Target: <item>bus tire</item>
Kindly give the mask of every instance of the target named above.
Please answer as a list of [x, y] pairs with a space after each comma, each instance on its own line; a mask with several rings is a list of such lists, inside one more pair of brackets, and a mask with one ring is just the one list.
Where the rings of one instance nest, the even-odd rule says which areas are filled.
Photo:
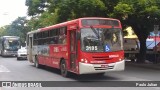
[[4, 51], [2, 51], [1, 54], [2, 57], [4, 57]]
[[39, 63], [37, 56], [35, 56], [35, 60], [34, 65], [36, 68], [40, 68], [41, 66]]
[[60, 64], [60, 68], [61, 74], [63, 77], [68, 77], [69, 76], [69, 72], [67, 70], [67, 66], [65, 60], [62, 60]]
[[0, 51], [0, 56], [2, 56], [2, 51]]
[[17, 60], [19, 60], [19, 57], [17, 57]]

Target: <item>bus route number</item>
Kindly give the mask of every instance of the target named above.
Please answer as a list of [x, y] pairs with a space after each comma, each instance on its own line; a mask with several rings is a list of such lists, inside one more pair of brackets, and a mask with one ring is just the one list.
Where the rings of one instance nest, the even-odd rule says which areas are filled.
[[86, 46], [86, 51], [91, 51], [98, 50], [98, 47], [96, 46]]

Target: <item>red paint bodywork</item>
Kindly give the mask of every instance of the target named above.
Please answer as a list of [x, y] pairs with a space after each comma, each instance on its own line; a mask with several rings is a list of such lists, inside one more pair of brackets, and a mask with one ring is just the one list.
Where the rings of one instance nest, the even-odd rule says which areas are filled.
[[[67, 44], [66, 45], [56, 44], [52, 44], [48, 45], [49, 49], [49, 55], [38, 55], [39, 64], [40, 64], [60, 69], [60, 59], [63, 58], [66, 60], [68, 72], [69, 71], [79, 74], [79, 70], [78, 69], [71, 69], [70, 66], [70, 48], [70, 44], [69, 33], [68, 31], [71, 30], [75, 30], [80, 31], [80, 28], [89, 27], [90, 26], [85, 26], [83, 27], [81, 24], [81, 20], [84, 19], [108, 19], [106, 18], [81, 18], [74, 20], [51, 26], [43, 28], [40, 29], [40, 33], [41, 32], [49, 30], [56, 28], [67, 26]], [[80, 46], [80, 41], [79, 39], [77, 46], [78, 56], [76, 62], [76, 66], [77, 68], [80, 66], [78, 66], [81, 61], [82, 58], [85, 58], [90, 61], [87, 63], [93, 63], [91, 64], [98, 63], [102, 63], [100, 62], [93, 62], [96, 61], [105, 61], [106, 64], [117, 62], [118, 62], [118, 60], [123, 58], [124, 56], [124, 51], [109, 52], [97, 53], [89, 53], [81, 51]], [[108, 26], [102, 25], [103, 26], [98, 25], [100, 26], [92, 26], [95, 27], [108, 28], [112, 28], [112, 26]], [[109, 55], [118, 55], [118, 57], [114, 58], [109, 57]], [[121, 25], [120, 20], [119, 22], [119, 26], [114, 28], [122, 28]], [[117, 19], [113, 19], [107, 18], [110, 20], [115, 20]]]

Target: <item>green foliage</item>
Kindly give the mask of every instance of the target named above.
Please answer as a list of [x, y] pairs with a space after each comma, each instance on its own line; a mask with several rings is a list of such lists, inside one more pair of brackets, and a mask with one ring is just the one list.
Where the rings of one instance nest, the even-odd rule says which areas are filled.
[[59, 2], [58, 10], [57, 15], [58, 13], [58, 20], [56, 21], [61, 22], [77, 18], [84, 17], [105, 17], [106, 15], [106, 10], [107, 10], [104, 3], [102, 1], [98, 0], [66, 0], [64, 1], [60, 3]]
[[114, 13], [117, 15], [121, 14], [119, 15], [125, 15], [132, 14], [133, 13], [133, 9], [132, 5], [131, 5], [124, 3], [121, 2], [117, 4], [118, 5], [114, 7]]
[[48, 1], [46, 0], [26, 0], [26, 1], [25, 5], [28, 6], [28, 14], [29, 16], [33, 16], [44, 12], [46, 10], [44, 10], [46, 6], [47, 8], [46, 2]]
[[[158, 19], [160, 16], [160, 10], [159, 6], [156, 2], [156, 0], [121, 0], [114, 9], [113, 15], [115, 15], [115, 17], [119, 17], [117, 18], [123, 21], [121, 22], [125, 21], [124, 25], [128, 25], [133, 27], [134, 28], [135, 26], [139, 26], [140, 29], [141, 27], [141, 31], [144, 32], [144, 29], [146, 33], [141, 33], [144, 34], [148, 34], [144, 36], [148, 36], [149, 32], [152, 31], [153, 31], [153, 26], [154, 24], [158, 24], [157, 20], [155, 20], [156, 17]], [[136, 28], [135, 30], [139, 35], [139, 31], [136, 31]], [[127, 20], [124, 20], [124, 16], [125, 18]], [[137, 22], [139, 23], [136, 23]], [[138, 25], [135, 25], [136, 24]]]
[[36, 29], [40, 28], [39, 23], [39, 19], [36, 15], [35, 17], [33, 17], [28, 21], [27, 25], [30, 29], [30, 31], [36, 30]]
[[135, 33], [138, 37], [140, 41], [140, 54], [138, 60], [138, 61], [143, 62], [144, 62], [145, 58], [146, 50], [146, 40], [150, 32], [154, 30], [154, 25], [160, 24], [160, 8], [158, 2], [157, 4], [157, 0], [120, 0], [114, 8], [114, 11], [111, 15], [115, 17], [116, 18], [120, 19], [123, 24], [123, 26], [131, 26], [133, 29]]
[[80, 0], [78, 4], [79, 16], [80, 17], [105, 17], [106, 16], [106, 12], [107, 8], [106, 8], [104, 3], [102, 1], [98, 0]]
[[58, 21], [56, 22], [63, 22], [69, 20], [75, 16], [71, 16], [74, 15], [74, 11], [75, 7], [74, 6], [78, 3], [74, 2], [77, 0], [65, 0], [62, 2], [60, 2], [57, 8], [57, 12], [58, 18], [57, 17]]
[[0, 36], [8, 35], [9, 36], [19, 36], [20, 37], [22, 42], [23, 42], [23, 44], [26, 39], [26, 34], [29, 30], [30, 32], [30, 30], [27, 25], [27, 21], [26, 17], [19, 17], [14, 21], [13, 21], [11, 25], [8, 25], [0, 28], [0, 30], [3, 30], [0, 32]]
[[[100, 0], [41, 0], [43, 1], [39, 0], [26, 0], [26, 4], [28, 7], [28, 15], [32, 16], [32, 18], [29, 22], [29, 24], [32, 28], [32, 30], [42, 27], [43, 27], [57, 23], [63, 22], [69, 20], [82, 17], [96, 17], [96, 16], [100, 17], [104, 17], [108, 14], [106, 14], [106, 10], [107, 10], [104, 3]], [[42, 12], [38, 11], [40, 10], [39, 8], [41, 7]], [[46, 8], [46, 11], [44, 11], [44, 8]], [[46, 6], [43, 6], [44, 5]]]
[[5, 25], [7, 26], [0, 27], [0, 37], [6, 35], [7, 35], [6, 29], [10, 26], [9, 25]]
[[30, 19], [27, 24], [27, 25], [30, 29], [31, 31], [36, 30], [39, 28], [45, 27], [48, 26], [55, 24], [56, 24], [58, 15], [57, 14], [56, 12], [58, 11], [56, 10], [57, 11], [53, 14], [51, 14], [47, 12], [42, 13], [41, 16], [35, 16]]
[[156, 24], [160, 24], [160, 0], [26, 0], [26, 6], [28, 6], [28, 15], [33, 17], [30, 20], [27, 24], [31, 29], [32, 30], [34, 30], [38, 28], [43, 27], [57, 23], [63, 22], [69, 20], [82, 17], [108, 17], [115, 18], [119, 19], [122, 23], [123, 28], [130, 26], [132, 27], [135, 33], [138, 37], [141, 43], [143, 42], [143, 45], [140, 51], [142, 53], [141, 51], [145, 51], [146, 50], [145, 45], [145, 41], [148, 36], [149, 32], [154, 30], [153, 27]]

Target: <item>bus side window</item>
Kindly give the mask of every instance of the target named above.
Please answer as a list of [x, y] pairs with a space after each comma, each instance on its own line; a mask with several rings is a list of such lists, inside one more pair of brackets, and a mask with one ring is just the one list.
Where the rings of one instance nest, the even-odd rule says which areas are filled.
[[57, 37], [53, 37], [55, 38], [53, 39], [56, 45], [57, 43], [58, 45], [58, 36], [55, 36]]
[[56, 43], [52, 40], [51, 39], [50, 44], [54, 44]]
[[64, 28], [60, 28], [59, 33], [59, 44], [66, 44], [66, 38], [67, 32], [65, 31], [67, 31], [66, 27], [62, 27]]
[[50, 38], [49, 42], [50, 40], [49, 44], [58, 44], [58, 38], [59, 37], [55, 36], [51, 38]]

